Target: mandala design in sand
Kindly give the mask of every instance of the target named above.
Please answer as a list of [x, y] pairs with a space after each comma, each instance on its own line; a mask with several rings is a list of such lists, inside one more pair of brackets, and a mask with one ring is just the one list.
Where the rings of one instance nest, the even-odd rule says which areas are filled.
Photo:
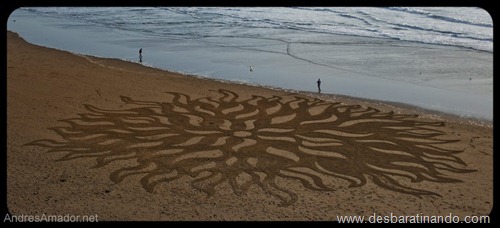
[[211, 196], [215, 193], [217, 186], [225, 182], [229, 184], [236, 195], [245, 194], [251, 186], [260, 187], [263, 191], [280, 199], [281, 207], [295, 203], [298, 197], [294, 191], [281, 185], [279, 179], [297, 180], [309, 190], [332, 191], [339, 188], [326, 183], [328, 178], [349, 187], [364, 186], [368, 180], [385, 189], [418, 196], [439, 194], [428, 190], [412, 187], [411, 182], [459, 182], [445, 174], [471, 172], [463, 161], [455, 155], [461, 151], [446, 149], [442, 146], [457, 140], [441, 139], [445, 132], [439, 130], [445, 123], [418, 120], [416, 115], [402, 115], [354, 105], [350, 106], [292, 95], [267, 97], [257, 96], [243, 100], [236, 93], [219, 89], [215, 96], [191, 100], [189, 96], [179, 93], [170, 93], [172, 99], [168, 102], [136, 101], [126, 97], [120, 97], [130, 108], [121, 110], [105, 110], [89, 105], [84, 106], [90, 113], [79, 114], [78, 118], [60, 120], [69, 126], [51, 128], [65, 140], [61, 141], [46, 139], [27, 144], [51, 148], [49, 152], [60, 152], [64, 154], [60, 160], [67, 160], [83, 158], [96, 158], [98, 168], [119, 160], [130, 160], [137, 163], [133, 166], [120, 168], [111, 173], [111, 179], [117, 184], [129, 176], [140, 175], [142, 186], [151, 193], [158, 183], [170, 182], [185, 176], [192, 177], [191, 186]]

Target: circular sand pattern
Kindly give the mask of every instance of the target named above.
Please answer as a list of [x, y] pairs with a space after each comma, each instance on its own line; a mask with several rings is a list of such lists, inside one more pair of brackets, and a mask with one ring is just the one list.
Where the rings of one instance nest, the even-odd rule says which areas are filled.
[[460, 180], [446, 176], [442, 171], [458, 173], [474, 171], [465, 168], [466, 164], [455, 155], [461, 151], [446, 149], [439, 145], [457, 142], [453, 140], [438, 139], [445, 134], [438, 129], [445, 123], [418, 120], [416, 115], [405, 115], [381, 112], [375, 109], [354, 105], [350, 106], [291, 95], [283, 97], [276, 96], [270, 97], [254, 96], [250, 99], [242, 100], [236, 93], [219, 89], [217, 99], [209, 97], [191, 100], [189, 96], [179, 93], [170, 93], [173, 97], [171, 102], [136, 101], [122, 95], [121, 100], [135, 108], [120, 110], [103, 110], [90, 105], [84, 105], [90, 113], [79, 114], [79, 118], [61, 120], [70, 126], [50, 128], [63, 137], [64, 142], [47, 139], [34, 141], [28, 144], [50, 148], [49, 152], [61, 152], [65, 154], [60, 160], [94, 157], [99, 168], [117, 160], [136, 160], [138, 166], [120, 168], [111, 173], [111, 179], [117, 184], [130, 175], [142, 175], [141, 184], [148, 192], [152, 192], [158, 183], [173, 181], [187, 175], [193, 178], [191, 186], [212, 196], [217, 186], [227, 181], [236, 195], [244, 194], [251, 186], [256, 185], [269, 194], [279, 198], [282, 206], [293, 204], [298, 196], [294, 191], [278, 184], [280, 178], [298, 180], [305, 187], [313, 190], [330, 191], [336, 190], [326, 182], [325, 178], [348, 181], [350, 187], [364, 186], [368, 180], [385, 189], [415, 195], [439, 195], [434, 192], [401, 184], [399, 180], [442, 182], [456, 182]]

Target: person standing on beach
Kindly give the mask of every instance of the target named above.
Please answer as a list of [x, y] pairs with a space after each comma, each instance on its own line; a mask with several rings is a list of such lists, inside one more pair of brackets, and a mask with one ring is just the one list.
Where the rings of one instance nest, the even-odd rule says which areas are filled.
[[139, 53], [139, 60], [142, 64], [142, 48], [140, 48]]
[[317, 81], [318, 93], [321, 93], [321, 87], [320, 89], [321, 81], [319, 77]]

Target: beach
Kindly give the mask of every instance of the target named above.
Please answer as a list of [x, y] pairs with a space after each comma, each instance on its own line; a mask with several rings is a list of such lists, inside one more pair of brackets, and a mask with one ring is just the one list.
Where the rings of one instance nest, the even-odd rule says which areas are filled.
[[[20, 8], [11, 14], [7, 23], [8, 30], [15, 32], [32, 44], [97, 57], [119, 59], [132, 62], [139, 62], [138, 50], [143, 49], [143, 65], [184, 74], [195, 75], [237, 83], [313, 92], [317, 91], [316, 82], [320, 77], [323, 93], [396, 102], [470, 118], [493, 121], [493, 46], [491, 17], [485, 11], [475, 8], [323, 8], [174, 8], [164, 7], [84, 8], [47, 8]], [[284, 15], [300, 15], [300, 17], [290, 17]]]
[[[253, 221], [331, 221], [342, 215], [429, 215], [458, 216], [489, 215], [493, 205], [493, 128], [491, 122], [477, 121], [392, 103], [357, 99], [343, 96], [270, 89], [262, 87], [224, 82], [151, 68], [138, 63], [80, 55], [27, 43], [13, 32], [7, 32], [7, 206], [11, 214], [38, 215], [99, 215], [99, 221], [208, 221]], [[340, 148], [335, 154], [330, 148]]]

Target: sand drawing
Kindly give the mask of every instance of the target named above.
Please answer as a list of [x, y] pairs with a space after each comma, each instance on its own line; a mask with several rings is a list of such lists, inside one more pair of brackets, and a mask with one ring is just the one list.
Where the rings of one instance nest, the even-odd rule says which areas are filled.
[[137, 101], [125, 96], [121, 97], [127, 108], [119, 110], [105, 110], [86, 104], [87, 113], [79, 114], [78, 118], [60, 120], [68, 126], [50, 128], [61, 136], [64, 140], [43, 139], [32, 142], [26, 145], [48, 147], [50, 152], [62, 152], [61, 161], [84, 158], [95, 158], [98, 168], [119, 160], [135, 161], [136, 165], [116, 169], [109, 176], [117, 184], [129, 176], [140, 175], [142, 187], [152, 193], [156, 185], [188, 176], [192, 178], [191, 187], [212, 196], [215, 192], [216, 187], [227, 182], [237, 196], [245, 194], [250, 187], [254, 186], [279, 199], [280, 206], [288, 206], [297, 201], [298, 195], [294, 190], [282, 185], [283, 180], [292, 180], [311, 190], [334, 191], [340, 187], [360, 187], [370, 181], [382, 188], [419, 197], [426, 195], [440, 195], [429, 190], [412, 187], [411, 183], [426, 181], [444, 183], [461, 181], [446, 174], [472, 172], [461, 159], [455, 156], [462, 151], [444, 148], [457, 140], [444, 139], [445, 133], [440, 129], [445, 123], [416, 119], [417, 115], [396, 114], [392, 112], [382, 112], [373, 108], [324, 101], [292, 94], [284, 96], [263, 97], [255, 95], [248, 99], [241, 99], [236, 93], [222, 89], [213, 92], [213, 96], [193, 99], [182, 93], [169, 93], [171, 101], [162, 102], [148, 101]]

